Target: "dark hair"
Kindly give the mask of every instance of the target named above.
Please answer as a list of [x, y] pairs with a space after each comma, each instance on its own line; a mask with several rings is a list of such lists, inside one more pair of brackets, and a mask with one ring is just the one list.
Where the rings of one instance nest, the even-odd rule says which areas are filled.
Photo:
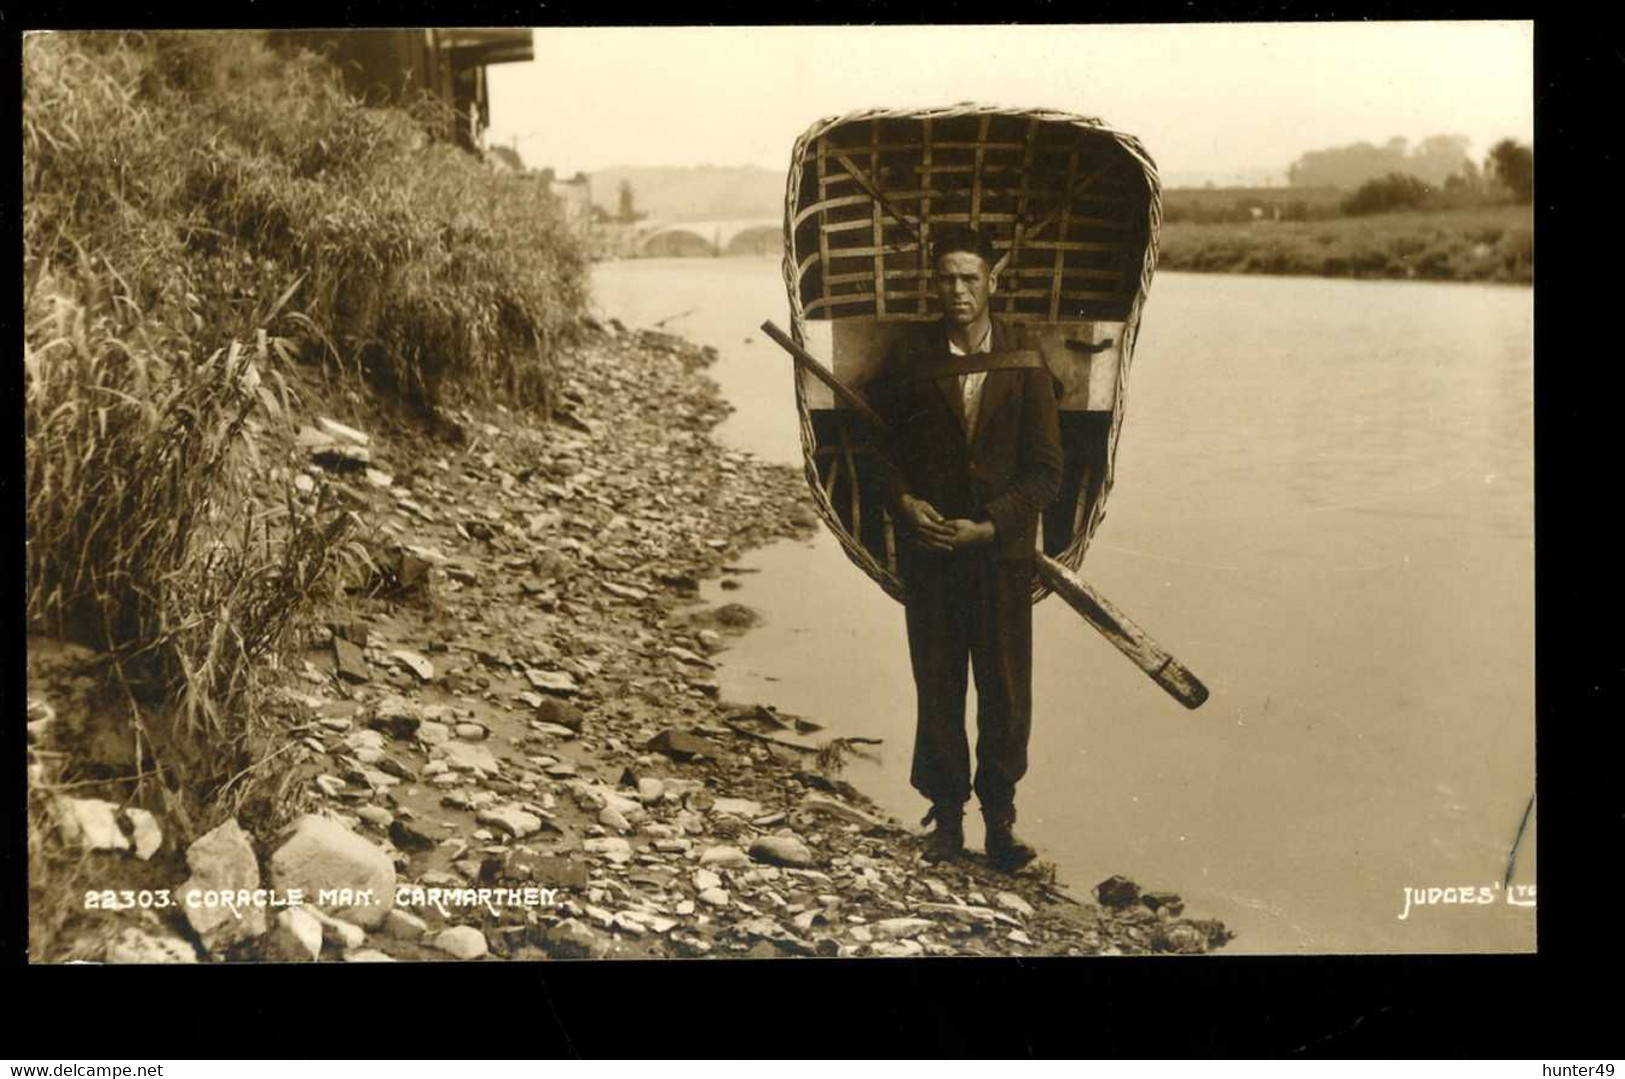
[[964, 226], [948, 226], [941, 230], [933, 239], [931, 247], [931, 263], [934, 268], [943, 255], [959, 252], [972, 253], [982, 258], [991, 271], [997, 261], [997, 254], [991, 241], [982, 233]]

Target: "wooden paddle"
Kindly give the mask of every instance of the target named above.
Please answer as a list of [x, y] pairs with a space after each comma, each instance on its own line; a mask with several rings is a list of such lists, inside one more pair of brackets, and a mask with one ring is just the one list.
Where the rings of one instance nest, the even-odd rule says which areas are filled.
[[[1068, 567], [1043, 552], [1037, 552], [1037, 573], [1044, 584], [1101, 633], [1164, 690], [1188, 708], [1195, 709], [1208, 699], [1209, 691], [1198, 678]], [[760, 328], [791, 355], [799, 367], [811, 373], [880, 435], [887, 434], [887, 424], [867, 403], [770, 320]]]

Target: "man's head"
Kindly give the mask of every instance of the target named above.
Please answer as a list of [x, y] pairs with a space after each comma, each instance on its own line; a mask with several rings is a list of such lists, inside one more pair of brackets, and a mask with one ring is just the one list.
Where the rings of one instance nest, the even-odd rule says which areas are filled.
[[992, 271], [996, 258], [992, 244], [985, 236], [968, 228], [954, 227], [946, 229], [936, 237], [932, 247], [933, 285], [941, 302], [944, 318], [951, 323], [965, 327], [976, 325], [987, 317], [989, 302], [997, 287]]

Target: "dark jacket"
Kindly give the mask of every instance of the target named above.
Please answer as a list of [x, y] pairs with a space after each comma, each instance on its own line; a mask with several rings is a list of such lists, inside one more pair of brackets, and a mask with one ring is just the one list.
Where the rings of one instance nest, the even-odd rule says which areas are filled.
[[[888, 353], [879, 374], [864, 387], [869, 400], [890, 426], [891, 438], [877, 472], [892, 520], [902, 523], [901, 498], [904, 492], [929, 503], [943, 516], [995, 523], [994, 560], [1004, 562], [1033, 559], [1038, 514], [1055, 499], [1060, 483], [1063, 457], [1058, 428], [1057, 399], [1052, 377], [1045, 367], [988, 371], [982, 389], [974, 437], [967, 445], [963, 400], [957, 376], [894, 382], [887, 375], [946, 356], [949, 347], [944, 323], [912, 325]], [[1019, 331], [994, 320], [991, 350], [1001, 352], [1022, 347]]]

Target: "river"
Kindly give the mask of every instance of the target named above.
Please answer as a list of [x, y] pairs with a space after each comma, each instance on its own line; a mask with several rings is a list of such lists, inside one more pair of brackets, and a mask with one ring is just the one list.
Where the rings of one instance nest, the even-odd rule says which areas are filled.
[[[1221, 918], [1240, 935], [1225, 952], [1322, 954], [1533, 951], [1534, 909], [1503, 901], [1535, 883], [1534, 815], [1518, 849], [1510, 890], [1500, 887], [1534, 777], [1533, 292], [1500, 286], [1158, 273], [1150, 294], [1131, 372], [1114, 489], [1082, 574], [1207, 682], [1213, 698], [1194, 713], [1176, 704], [1055, 598], [1035, 609], [1033, 763], [1019, 790], [1020, 831], [1079, 893], [1113, 873], [1184, 896], [1191, 916]], [[766, 621], [722, 655], [722, 695], [817, 718], [832, 732], [884, 738], [879, 754], [850, 762], [844, 776], [911, 823], [926, 807], [906, 783], [914, 710], [901, 609], [848, 563], [827, 531], [811, 542], [784, 542], [746, 555], [740, 592], [707, 585], [706, 599], [748, 602]], [[788, 327], [787, 301], [777, 258], [629, 260], [595, 268], [597, 304], [633, 326], [654, 323], [720, 350], [712, 375], [738, 410], [717, 431], [730, 446], [801, 467], [789, 361], [757, 328], [766, 317]], [[1404, 918], [1406, 888], [1486, 889], [1489, 903], [1415, 905]], [[981, 827], [971, 806], [967, 842], [978, 846]]]

